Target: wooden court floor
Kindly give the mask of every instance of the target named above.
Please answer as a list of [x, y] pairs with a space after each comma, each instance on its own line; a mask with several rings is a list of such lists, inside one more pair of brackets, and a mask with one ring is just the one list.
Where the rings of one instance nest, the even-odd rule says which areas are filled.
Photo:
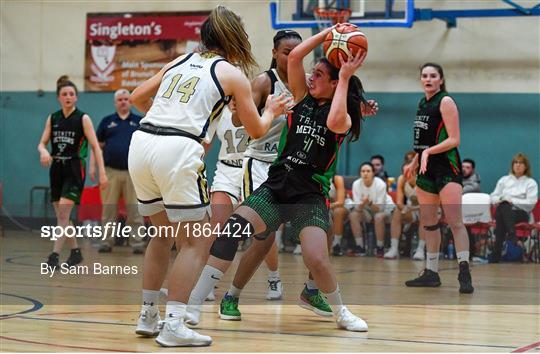
[[[243, 292], [240, 304], [243, 318], [240, 322], [223, 321], [217, 318], [217, 304], [233, 277], [232, 269], [217, 286], [216, 293], [218, 300], [205, 306], [199, 330], [213, 338], [212, 346], [204, 348], [161, 348], [151, 339], [135, 336], [134, 331], [139, 309], [142, 261], [142, 256], [132, 255], [128, 247], [117, 247], [112, 254], [100, 254], [87, 242], [82, 242], [86, 264], [126, 265], [139, 267], [137, 275], [41, 275], [39, 265], [51, 250], [51, 243], [35, 234], [26, 232], [6, 231], [1, 239], [0, 351], [29, 352], [119, 351], [142, 352], [362, 352], [440, 352], [523, 352], [540, 353], [540, 265], [534, 264], [474, 265], [472, 272], [476, 291], [472, 296], [458, 294], [456, 261], [441, 261], [440, 270], [443, 286], [435, 289], [410, 289], [403, 286], [404, 281], [413, 277], [422, 269], [422, 264], [405, 259], [396, 260], [338, 257], [333, 260], [344, 299], [352, 311], [366, 320], [370, 327], [368, 333], [355, 333], [337, 329], [333, 321], [319, 317], [297, 306], [295, 302], [307, 275], [300, 256], [280, 254], [280, 270], [284, 287], [284, 300], [273, 302], [265, 301], [266, 270], [264, 265]], [[68, 256], [65, 250], [61, 260]]]

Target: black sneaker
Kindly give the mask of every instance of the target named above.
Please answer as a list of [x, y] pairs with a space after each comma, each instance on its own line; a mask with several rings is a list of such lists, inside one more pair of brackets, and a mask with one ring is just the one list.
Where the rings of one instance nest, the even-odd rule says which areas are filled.
[[101, 244], [98, 250], [98, 253], [111, 253], [112, 251], [112, 247], [106, 244]]
[[441, 284], [440, 278], [438, 273], [433, 271], [426, 268], [420, 273], [418, 277], [412, 280], [406, 281], [405, 284], [408, 287], [439, 287]]
[[332, 251], [332, 255], [335, 256], [343, 256], [343, 252], [339, 244], [337, 244], [333, 246]]
[[469, 267], [469, 263], [465, 261], [463, 261], [459, 263], [459, 271], [458, 280], [460, 285], [459, 292], [465, 294], [470, 294], [474, 292], [474, 288], [472, 285], [472, 280]]
[[47, 265], [52, 269], [56, 269], [58, 266], [59, 268], [59, 254], [55, 252], [53, 252], [48, 256]]
[[82, 262], [83, 260], [82, 254], [80, 248], [74, 248], [76, 249], [72, 249], [69, 257], [66, 261], [65, 263], [70, 267], [74, 266]]
[[360, 246], [354, 246], [353, 248], [348, 250], [347, 252], [347, 256], [365, 256], [366, 254], [365, 248], [364, 248]]
[[376, 247], [376, 258], [381, 258], [381, 260], [384, 256], [384, 248], [382, 247]]

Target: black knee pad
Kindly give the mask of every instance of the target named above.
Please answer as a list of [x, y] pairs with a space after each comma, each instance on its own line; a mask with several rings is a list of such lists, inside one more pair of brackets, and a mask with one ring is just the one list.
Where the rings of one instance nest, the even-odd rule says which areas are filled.
[[232, 239], [218, 237], [213, 243], [210, 250], [210, 254], [215, 257], [220, 259], [230, 261], [234, 260], [235, 255], [237, 251], [238, 247], [239, 240], [231, 238]]
[[221, 232], [212, 245], [210, 252], [211, 255], [224, 260], [231, 261], [234, 259], [238, 246], [239, 241], [249, 238], [253, 233], [254, 228], [250, 222], [238, 214], [233, 214], [221, 228]]
[[440, 222], [437, 223], [433, 225], [426, 225], [424, 226], [424, 230], [429, 231], [434, 231], [438, 230], [442, 226]]

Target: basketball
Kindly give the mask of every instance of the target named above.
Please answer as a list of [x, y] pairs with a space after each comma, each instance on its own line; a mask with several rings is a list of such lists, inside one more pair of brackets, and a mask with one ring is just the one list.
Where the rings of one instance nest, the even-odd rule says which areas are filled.
[[323, 51], [326, 57], [333, 66], [340, 69], [341, 65], [339, 58], [340, 52], [345, 60], [350, 55], [355, 56], [359, 50], [367, 52], [368, 50], [368, 43], [367, 38], [364, 33], [361, 32], [357, 26], [347, 23], [337, 25], [327, 36], [323, 44]]

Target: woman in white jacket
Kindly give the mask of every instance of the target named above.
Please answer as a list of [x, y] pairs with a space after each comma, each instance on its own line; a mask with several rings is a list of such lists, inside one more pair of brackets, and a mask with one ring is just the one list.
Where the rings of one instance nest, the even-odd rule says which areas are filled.
[[515, 230], [514, 226], [516, 223], [529, 221], [530, 213], [533, 209], [538, 199], [538, 186], [536, 181], [532, 177], [530, 163], [526, 155], [522, 153], [518, 153], [513, 157], [509, 175], [500, 178], [495, 189], [491, 194], [491, 198], [492, 204], [497, 205], [495, 217], [496, 221], [496, 226], [495, 233], [496, 239], [492, 256], [489, 263], [497, 263], [500, 261], [502, 245], [508, 234], [509, 242], [516, 242], [515, 237]]

